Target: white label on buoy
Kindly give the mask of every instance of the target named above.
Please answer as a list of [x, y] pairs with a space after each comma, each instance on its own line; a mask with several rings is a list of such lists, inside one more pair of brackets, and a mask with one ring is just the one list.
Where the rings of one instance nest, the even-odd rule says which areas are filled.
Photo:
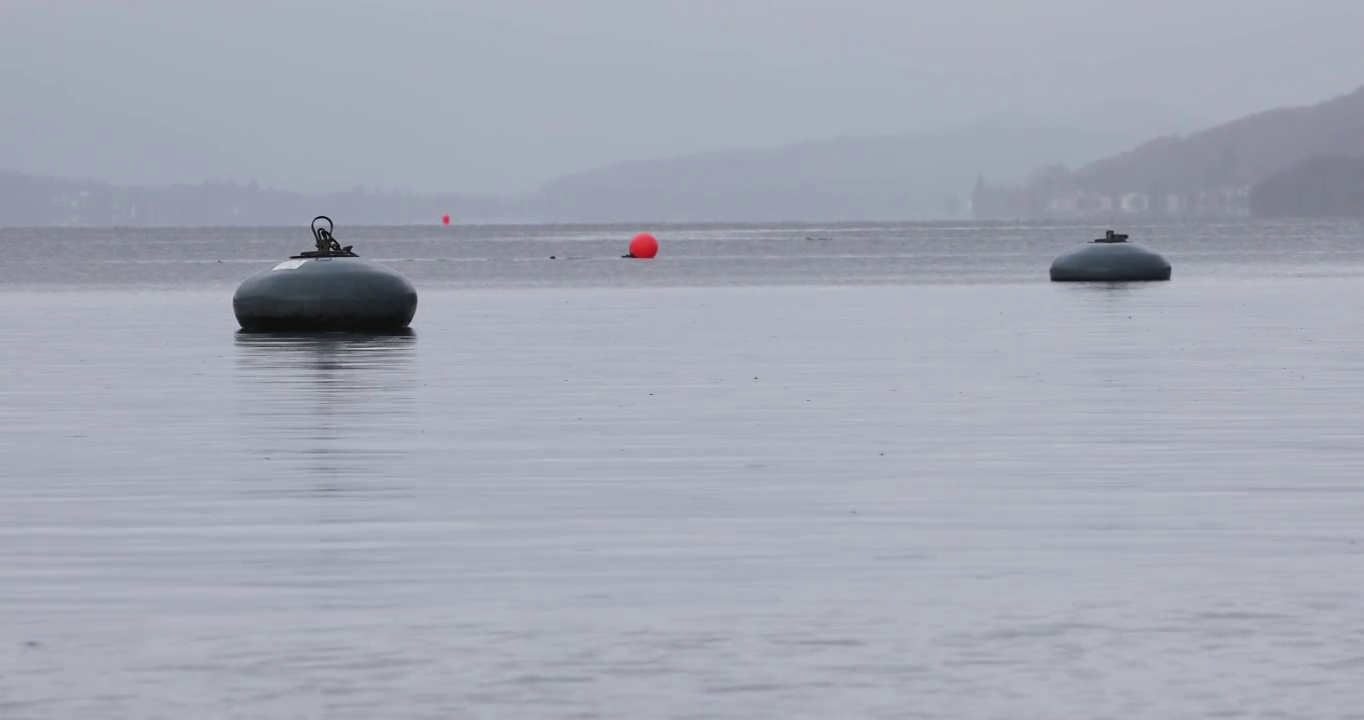
[[290, 259], [280, 263], [272, 269], [272, 271], [296, 269], [304, 264], [308, 259]]

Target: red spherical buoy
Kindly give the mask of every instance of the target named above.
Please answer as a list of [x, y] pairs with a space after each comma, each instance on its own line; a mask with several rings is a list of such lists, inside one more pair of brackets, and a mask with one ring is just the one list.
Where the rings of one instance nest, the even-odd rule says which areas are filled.
[[635, 235], [631, 240], [629, 244], [629, 253], [631, 257], [647, 259], [656, 257], [659, 247], [658, 242], [654, 236], [646, 232]]
[[444, 214], [441, 219], [443, 225], [450, 225], [450, 214]]

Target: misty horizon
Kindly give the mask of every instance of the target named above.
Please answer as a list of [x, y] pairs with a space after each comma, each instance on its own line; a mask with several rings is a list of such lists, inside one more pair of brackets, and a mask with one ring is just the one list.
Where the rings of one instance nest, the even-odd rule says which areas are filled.
[[[848, 142], [928, 138], [977, 129], [1001, 131], [1010, 130], [1046, 130], [1056, 133], [1085, 133], [1085, 129], [1046, 122], [1035, 117], [1002, 113], [993, 113], [968, 119], [960, 123], [930, 127], [912, 132], [870, 134], [842, 134], [790, 142], [718, 147], [681, 154], [620, 158], [555, 174], [523, 188], [484, 192], [429, 188], [416, 188], [404, 185], [389, 186], [359, 178], [327, 186], [310, 189], [271, 184], [256, 177], [220, 176], [190, 177], [156, 184], [124, 182], [88, 174], [63, 175], [0, 166], [0, 173], [15, 173], [36, 178], [66, 181], [103, 183], [119, 187], [154, 189], [211, 184], [254, 186], [267, 190], [312, 195], [322, 195], [357, 191], [382, 194], [457, 195], [472, 197], [518, 197], [531, 195], [560, 180], [570, 179], [608, 169], [733, 154], [766, 153]], [[1108, 133], [1119, 142], [1139, 143], [1158, 135], [1183, 135], [1203, 129], [1199, 126], [1185, 129], [1173, 129], [1149, 135], [1137, 131]], [[1088, 154], [1058, 149], [1053, 160], [1065, 164], [1079, 164], [1097, 159]], [[972, 171], [1013, 180], [1021, 180], [1018, 170], [982, 167]]]
[[379, 8], [356, 2], [200, 3], [190, 6], [159, 0], [119, 9], [89, 0], [15, 0], [0, 8], [0, 58], [17, 71], [0, 78], [0, 170], [145, 187], [232, 180], [311, 194], [365, 187], [421, 193], [525, 194], [556, 178], [622, 163], [742, 149], [774, 148], [838, 138], [915, 135], [1003, 116], [1133, 138], [1185, 133], [1268, 108], [1307, 104], [1355, 89], [1364, 52], [1356, 42], [1364, 23], [1353, 2], [1324, 0], [1287, 7], [1218, 1], [1193, 8], [1165, 0], [1136, 7], [1095, 8], [1078, 0], [1047, 0], [1022, 8], [991, 0], [911, 8], [884, 0], [833, 3], [690, 3], [684, 6], [589, 0], [564, 8], [521, 1], [470, 0], [453, 7], [426, 0]]

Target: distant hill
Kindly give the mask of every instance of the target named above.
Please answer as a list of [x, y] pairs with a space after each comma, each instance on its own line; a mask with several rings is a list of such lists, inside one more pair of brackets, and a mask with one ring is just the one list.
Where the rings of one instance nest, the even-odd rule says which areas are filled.
[[1257, 216], [1269, 218], [1287, 218], [1364, 217], [1364, 157], [1315, 156], [1266, 178], [1252, 187], [1249, 198], [1250, 210]]
[[1229, 215], [1250, 213], [1248, 198], [1250, 186], [1315, 156], [1364, 157], [1364, 87], [1355, 91], [1315, 105], [1265, 111], [1183, 137], [1163, 137], [1146, 142], [1129, 151], [1093, 162], [1072, 172], [1042, 171], [1008, 198], [985, 187], [982, 214], [1040, 217], [1117, 214], [1144, 215]]
[[1076, 172], [1077, 182], [1092, 189], [1109, 192], [1132, 191], [1161, 184], [1173, 191], [1187, 191], [1217, 187], [1246, 186], [1310, 157], [1328, 154], [1352, 156], [1364, 155], [1364, 86], [1354, 92], [1311, 106], [1269, 110], [1181, 138], [1162, 138], [1147, 143], [1129, 152], [1087, 165]]
[[968, 198], [979, 171], [1019, 183], [1038, 164], [1082, 160], [1113, 151], [1132, 141], [1132, 134], [1114, 130], [1087, 131], [1055, 127], [1009, 118], [993, 118], [954, 129], [910, 135], [841, 138], [768, 149], [747, 149], [715, 152], [668, 159], [622, 163], [548, 182], [528, 200], [534, 216], [543, 221], [736, 221], [912, 220], [969, 217]]
[[451, 214], [453, 222], [527, 221], [528, 217], [522, 198], [489, 198], [454, 195], [422, 195], [367, 192], [358, 188], [348, 192], [312, 195], [263, 188], [253, 184], [211, 183], [154, 188], [126, 188], [96, 181], [71, 181], [0, 172], [0, 226], [161, 226], [296, 225], [324, 213], [345, 224], [397, 224], [438, 222], [442, 214]]
[[323, 212], [349, 224], [435, 223], [444, 212], [456, 222], [731, 222], [942, 219], [969, 217], [969, 193], [981, 169], [995, 177], [1021, 183], [1028, 170], [1044, 162], [1077, 161], [1110, 152], [1132, 141], [1133, 132], [1116, 130], [1087, 131], [1056, 127], [1017, 118], [995, 117], [953, 129], [910, 135], [842, 138], [769, 149], [730, 150], [668, 159], [622, 163], [554, 180], [526, 197], [486, 197], [376, 193], [359, 190], [325, 195], [309, 195], [234, 183], [210, 183], [157, 188], [125, 188], [99, 182], [50, 179], [0, 172], [0, 225], [90, 225], [185, 226], [294, 224]]

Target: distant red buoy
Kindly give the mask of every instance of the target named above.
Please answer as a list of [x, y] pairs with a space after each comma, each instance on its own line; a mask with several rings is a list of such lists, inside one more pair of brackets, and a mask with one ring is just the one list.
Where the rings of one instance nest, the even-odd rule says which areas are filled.
[[443, 225], [450, 225], [450, 214], [444, 214], [441, 219]]
[[648, 259], [656, 257], [659, 247], [658, 242], [654, 236], [646, 232], [635, 235], [631, 240], [629, 244], [629, 251], [630, 257]]

